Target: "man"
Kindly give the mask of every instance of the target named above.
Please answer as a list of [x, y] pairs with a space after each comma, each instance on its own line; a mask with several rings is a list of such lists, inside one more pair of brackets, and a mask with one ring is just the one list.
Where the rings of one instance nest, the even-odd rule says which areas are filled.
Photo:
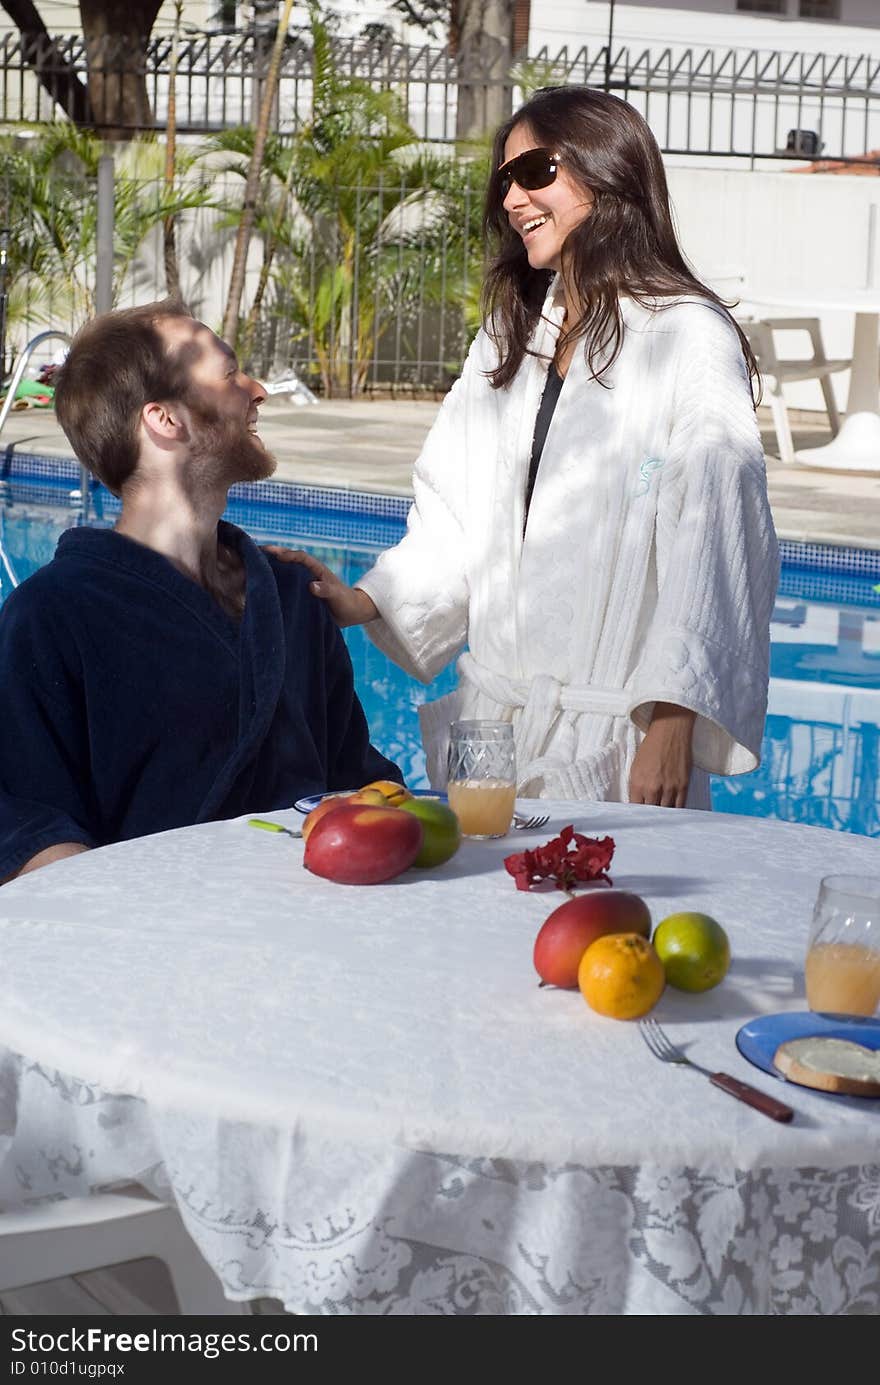
[[0, 881], [92, 847], [202, 821], [289, 807], [298, 796], [402, 776], [370, 743], [364, 714], [354, 691], [351, 661], [331, 614], [308, 593], [308, 571], [265, 555], [241, 530], [220, 520], [231, 484], [268, 478], [277, 464], [256, 433], [264, 389], [241, 370], [232, 351], [178, 302], [169, 300], [96, 318], [77, 334], [57, 383], [56, 414], [81, 461], [123, 501], [114, 530], [81, 528], [63, 533], [54, 558], [10, 595], [0, 614]]

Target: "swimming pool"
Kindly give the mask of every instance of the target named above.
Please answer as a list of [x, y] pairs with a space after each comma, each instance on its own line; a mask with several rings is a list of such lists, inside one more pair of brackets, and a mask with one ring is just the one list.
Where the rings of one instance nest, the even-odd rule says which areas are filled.
[[[783, 545], [784, 566], [772, 625], [771, 684], [761, 766], [750, 775], [712, 780], [712, 805], [724, 811], [779, 818], [880, 837], [880, 554], [847, 555], [813, 546]], [[270, 541], [309, 548], [349, 582], [356, 581], [383, 547], [395, 542], [403, 531], [405, 500], [268, 484], [255, 496], [249, 487], [236, 488], [227, 514], [260, 542]], [[400, 765], [408, 783], [417, 788], [427, 783], [418, 730], [418, 705], [451, 689], [456, 678], [450, 665], [428, 689], [407, 676], [370, 643], [360, 628], [345, 631], [373, 742]], [[73, 472], [54, 464], [37, 474], [0, 482], [0, 598], [51, 557], [61, 530], [80, 520], [79, 507], [68, 502]], [[111, 525], [119, 504], [98, 490], [89, 523]]]

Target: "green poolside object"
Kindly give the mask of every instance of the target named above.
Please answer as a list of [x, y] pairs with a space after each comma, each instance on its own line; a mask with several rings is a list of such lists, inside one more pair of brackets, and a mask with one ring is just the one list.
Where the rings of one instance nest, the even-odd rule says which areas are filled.
[[51, 385], [37, 383], [39, 382], [24, 379], [20, 382], [15, 391], [15, 400], [21, 399], [30, 400], [35, 407], [49, 407], [54, 401], [54, 389]]
[[23, 379], [19, 384], [16, 390], [16, 397], [45, 396], [52, 397], [54, 393], [53, 386], [46, 384], [41, 384], [36, 381]]

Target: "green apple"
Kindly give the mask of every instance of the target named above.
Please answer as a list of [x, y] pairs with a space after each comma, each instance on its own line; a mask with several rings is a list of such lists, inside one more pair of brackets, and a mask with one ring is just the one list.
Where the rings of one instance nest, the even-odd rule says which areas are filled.
[[451, 858], [459, 847], [461, 836], [459, 820], [452, 810], [438, 799], [427, 797], [414, 797], [398, 805], [397, 811], [406, 812], [418, 818], [423, 827], [423, 845], [412, 865], [424, 868], [439, 866]]

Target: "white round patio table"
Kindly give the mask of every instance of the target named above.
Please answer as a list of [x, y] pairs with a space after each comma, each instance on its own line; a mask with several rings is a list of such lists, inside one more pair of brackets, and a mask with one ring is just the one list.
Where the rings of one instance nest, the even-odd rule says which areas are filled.
[[[0, 891], [0, 1205], [137, 1180], [178, 1205], [188, 1229], [234, 1299], [275, 1296], [296, 1312], [392, 1314], [604, 1314], [875, 1313], [880, 1305], [880, 1103], [816, 1094], [758, 1071], [741, 1058], [733, 1040], [742, 1023], [760, 1014], [804, 1009], [802, 956], [813, 899], [823, 873], [878, 871], [877, 841], [761, 819], [611, 804], [521, 803], [552, 813], [548, 827], [495, 842], [466, 842], [448, 865], [373, 887], [336, 886], [302, 869], [302, 843], [230, 820], [162, 834], [83, 854], [16, 880]], [[750, 1081], [793, 1105], [795, 1121], [781, 1126], [713, 1087], [697, 1072], [664, 1066], [650, 1055], [635, 1024], [603, 1019], [577, 993], [538, 987], [532, 963], [533, 937], [562, 894], [518, 891], [501, 864], [506, 853], [542, 843], [567, 823], [616, 841], [613, 883], [644, 895], [656, 920], [682, 908], [708, 910], [728, 929], [735, 960], [723, 985], [698, 997], [667, 990], [654, 1013], [697, 1062]]]
[[798, 450], [794, 459], [802, 465], [834, 470], [880, 472], [880, 288], [847, 290], [822, 291], [792, 295], [747, 295], [749, 304], [764, 308], [792, 310], [812, 316], [825, 311], [844, 311], [854, 314], [855, 319], [851, 373], [846, 412], [837, 436], [821, 447]]

